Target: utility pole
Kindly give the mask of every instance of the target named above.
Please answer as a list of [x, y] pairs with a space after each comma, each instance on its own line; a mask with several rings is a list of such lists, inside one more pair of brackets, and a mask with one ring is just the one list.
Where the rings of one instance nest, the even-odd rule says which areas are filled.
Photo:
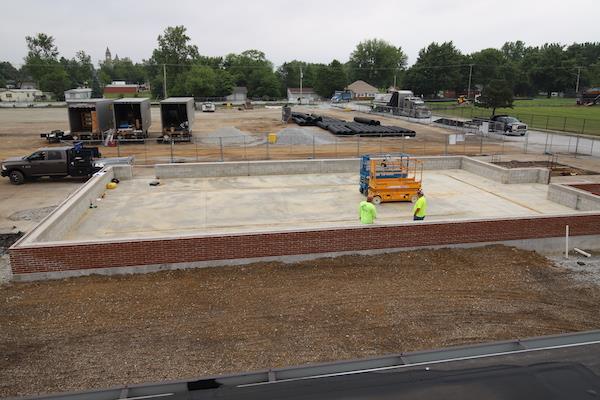
[[579, 90], [580, 76], [581, 66], [577, 67], [578, 71], [577, 76], [576, 86], [575, 93], [578, 94]]
[[396, 72], [394, 75], [394, 83], [393, 86], [395, 90], [396, 88]]
[[303, 92], [303, 76], [302, 67], [300, 67], [300, 102], [298, 103], [302, 104]]
[[167, 90], [166, 73], [166, 64], [163, 64], [163, 91], [164, 97], [166, 100], [167, 96]]
[[472, 74], [473, 64], [469, 64], [470, 68], [468, 84], [468, 88], [467, 99], [470, 99], [471, 88]]

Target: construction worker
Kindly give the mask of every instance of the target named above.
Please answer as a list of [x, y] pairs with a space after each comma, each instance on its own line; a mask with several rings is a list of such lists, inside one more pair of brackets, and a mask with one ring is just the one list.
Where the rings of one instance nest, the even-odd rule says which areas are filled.
[[373, 197], [369, 195], [365, 201], [361, 201], [359, 205], [359, 218], [362, 224], [373, 224], [377, 214], [376, 207], [372, 203]]
[[418, 198], [413, 207], [413, 220], [417, 221], [420, 220], [424, 220], [425, 216], [426, 216], [427, 206], [427, 202], [423, 192], [422, 189], [418, 189], [417, 194]]

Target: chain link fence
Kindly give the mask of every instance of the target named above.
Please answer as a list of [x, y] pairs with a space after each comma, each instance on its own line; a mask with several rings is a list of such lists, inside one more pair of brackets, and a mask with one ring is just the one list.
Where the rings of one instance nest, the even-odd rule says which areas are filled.
[[[522, 111], [511, 111], [510, 115], [515, 117], [527, 124], [530, 129], [546, 130], [581, 134], [592, 135], [600, 135], [600, 119], [579, 118], [562, 116], [541, 115], [521, 112]], [[490, 114], [490, 110], [476, 107], [440, 107], [433, 110], [433, 114], [442, 116], [455, 117], [466, 119], [471, 119], [481, 117], [487, 118]]]
[[[266, 134], [264, 138], [255, 136], [232, 136], [211, 138], [194, 136], [190, 142], [177, 142], [157, 143], [155, 139], [148, 139], [143, 143], [136, 141], [116, 140], [109, 146], [101, 147], [103, 157], [118, 157], [133, 156], [137, 165], [149, 165], [162, 163], [274, 160], [279, 159], [312, 159], [357, 157], [367, 153], [408, 153], [415, 156], [426, 155], [466, 155], [473, 156], [484, 155], [529, 154], [557, 154], [600, 157], [600, 140], [576, 135], [567, 135], [548, 132], [530, 132], [524, 137], [507, 136], [497, 133], [482, 133], [473, 128], [443, 126], [453, 133], [436, 135], [409, 137], [363, 137], [357, 136], [343, 137], [329, 137], [325, 143], [322, 135], [306, 135], [298, 138], [288, 137], [286, 141], [270, 143]], [[86, 145], [97, 145], [98, 142], [87, 142]]]

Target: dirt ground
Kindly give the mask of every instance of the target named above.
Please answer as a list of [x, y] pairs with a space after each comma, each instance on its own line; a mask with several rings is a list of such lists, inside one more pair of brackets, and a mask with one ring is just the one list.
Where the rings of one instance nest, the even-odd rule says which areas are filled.
[[506, 168], [530, 168], [534, 167], [551, 168], [551, 176], [565, 176], [588, 175], [596, 175], [596, 172], [590, 171], [575, 167], [554, 162], [550, 160], [544, 161], [522, 161], [513, 160], [509, 161], [493, 162], [493, 163]]
[[502, 246], [490, 246], [486, 248], [425, 250], [373, 256], [346, 256], [333, 259], [327, 258], [293, 264], [265, 263], [245, 266], [174, 271], [132, 276], [87, 277], [45, 282], [13, 284], [0, 287], [0, 397], [107, 387], [115, 385], [197, 377], [205, 375], [355, 358], [478, 342], [587, 330], [600, 328], [600, 288], [576, 281], [569, 270], [552, 266], [548, 260], [535, 253]]
[[[510, 150], [510, 146], [492, 139], [482, 145], [478, 137], [469, 136], [466, 141], [455, 145], [446, 145], [447, 135], [452, 132], [441, 127], [418, 124], [394, 118], [378, 117], [382, 124], [400, 126], [417, 131], [417, 138], [371, 138], [337, 137], [323, 130], [318, 134], [329, 138], [329, 144], [313, 145], [266, 145], [267, 134], [277, 132], [287, 127], [280, 122], [282, 112], [277, 109], [258, 108], [253, 110], [219, 109], [214, 113], [196, 112], [193, 130], [196, 143], [179, 143], [174, 146], [156, 143], [155, 139], [148, 139], [145, 144], [123, 144], [118, 147], [102, 147], [103, 156], [135, 156], [137, 164], [152, 164], [157, 162], [184, 161], [252, 160], [269, 159], [347, 157], [369, 152], [406, 152], [417, 155], [503, 153]], [[68, 130], [67, 108], [44, 108], [40, 109], [0, 109], [0, 159], [28, 154], [48, 143], [38, 135], [56, 129]], [[259, 145], [226, 145], [222, 155], [217, 137], [212, 141], [202, 140], [221, 128], [236, 128], [263, 142]], [[297, 108], [293, 109], [350, 120], [355, 116], [365, 116], [361, 113], [329, 108]], [[158, 108], [152, 107], [151, 137], [159, 137], [160, 127], [160, 117]], [[309, 130], [290, 122], [289, 127]]]

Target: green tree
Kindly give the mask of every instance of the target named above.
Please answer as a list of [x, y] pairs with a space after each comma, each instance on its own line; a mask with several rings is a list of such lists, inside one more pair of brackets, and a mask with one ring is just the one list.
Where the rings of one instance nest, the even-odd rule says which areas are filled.
[[304, 61], [293, 60], [293, 61], [284, 63], [277, 69], [276, 74], [281, 82], [281, 94], [285, 96], [288, 88], [297, 88], [300, 84], [300, 72], [302, 69], [302, 75], [303, 87], [310, 87], [314, 88], [316, 85], [316, 80], [318, 75], [325, 66], [322, 64], [314, 64], [303, 62]]
[[89, 87], [92, 85], [95, 74], [95, 70], [91, 61], [91, 57], [81, 50], [76, 53], [74, 58], [68, 60], [61, 56], [60, 62], [69, 77], [70, 82], [69, 87], [74, 88], [82, 86]]
[[351, 54], [348, 63], [348, 73], [351, 81], [362, 80], [374, 86], [382, 88], [391, 86], [394, 82], [394, 76], [398, 77], [400, 73], [405, 70], [407, 62], [407, 57], [401, 47], [397, 47], [381, 39], [370, 39], [359, 43]]
[[174, 95], [187, 95], [195, 97], [211, 97], [215, 96], [216, 88], [216, 75], [213, 69], [207, 66], [201, 65], [193, 65], [183, 76], [182, 83], [183, 81], [183, 88]]
[[405, 87], [412, 90], [417, 94], [421, 94], [427, 96], [435, 96], [440, 91], [449, 89], [462, 91], [466, 88], [468, 83], [465, 79], [465, 74], [469, 71], [465, 68], [466, 62], [465, 57], [455, 47], [451, 41], [440, 44], [434, 42], [427, 47], [420, 50], [418, 58], [415, 64], [407, 71], [404, 82]]
[[225, 58], [223, 63], [225, 70], [229, 72], [235, 80], [237, 86], [246, 86], [248, 90], [248, 97], [275, 98], [280, 96], [280, 82], [274, 72], [272, 63], [266, 59], [265, 54], [258, 50], [247, 50], [239, 54], [228, 54]]
[[587, 42], [582, 44], [575, 43], [566, 48], [565, 52], [568, 59], [571, 60], [574, 65], [573, 74], [576, 82], [577, 71], [580, 76], [579, 87], [582, 91], [584, 88], [600, 86], [600, 42]]
[[510, 83], [504, 80], [492, 80], [483, 90], [480, 98], [479, 99], [481, 107], [492, 109], [492, 116], [494, 116], [497, 108], [512, 108], [514, 97]]
[[525, 55], [526, 49], [525, 43], [519, 40], [515, 42], [505, 42], [503, 46], [501, 47], [501, 51], [507, 59], [514, 62], [518, 62], [522, 60]]
[[315, 79], [314, 86], [313, 86], [316, 93], [325, 98], [330, 98], [336, 90], [342, 90], [349, 84], [344, 66], [337, 60], [333, 60], [329, 65], [319, 69]]
[[563, 45], [556, 43], [545, 44], [539, 48], [535, 48], [530, 54], [531, 62], [530, 76], [533, 83], [537, 89], [546, 92], [549, 99], [552, 92], [562, 91], [569, 87], [574, 86], [573, 71], [576, 69], [573, 60], [568, 60]]
[[177, 85], [177, 89], [181, 90], [181, 76], [189, 70], [193, 60], [199, 57], [197, 46], [190, 44], [190, 38], [186, 33], [186, 29], [183, 25], [182, 26], [167, 27], [162, 35], [157, 37], [158, 47], [153, 52], [152, 56], [147, 64], [151, 78], [151, 86], [153, 94], [157, 97], [164, 97], [163, 88], [163, 64], [167, 72], [167, 94], [170, 94], [170, 89]]
[[54, 43], [54, 38], [44, 33], [39, 33], [35, 36], [26, 36], [26, 41], [28, 49], [28, 53], [26, 57], [26, 60], [38, 59], [47, 61], [52, 60], [56, 61], [59, 53], [57, 46]]
[[491, 80], [500, 79], [510, 80], [510, 70], [508, 66], [508, 60], [500, 50], [489, 48], [471, 54], [469, 57], [469, 63], [473, 64], [472, 77], [472, 84], [474, 85], [478, 84], [484, 86], [486, 86]]
[[121, 80], [129, 83], [144, 84], [148, 79], [145, 66], [143, 64], [133, 63], [131, 59], [126, 57], [108, 62], [100, 63], [99, 78], [100, 82], [104, 86], [116, 80]]
[[20, 79], [20, 72], [9, 62], [0, 62], [0, 87], [5, 87], [9, 83], [16, 84]]
[[28, 49], [28, 53], [25, 59], [24, 71], [36, 81], [39, 89], [43, 91], [52, 92], [57, 99], [64, 99], [64, 91], [70, 86], [70, 79], [64, 67], [58, 60], [59, 53], [54, 41], [53, 37], [40, 32], [36, 36], [26, 36], [26, 41]]
[[229, 95], [232, 93], [235, 86], [235, 80], [233, 76], [227, 71], [220, 69], [215, 70], [215, 76], [215, 96], [220, 97], [224, 97]]

